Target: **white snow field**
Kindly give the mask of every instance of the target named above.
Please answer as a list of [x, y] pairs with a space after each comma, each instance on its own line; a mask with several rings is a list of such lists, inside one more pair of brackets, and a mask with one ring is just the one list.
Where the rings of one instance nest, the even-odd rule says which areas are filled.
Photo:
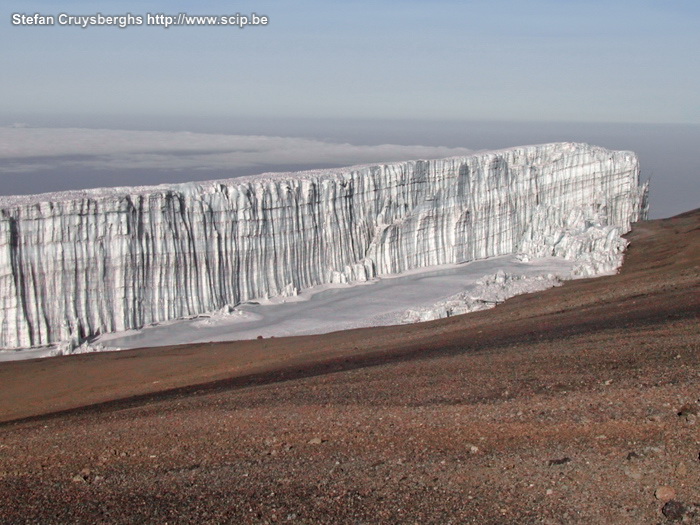
[[[569, 277], [572, 266], [571, 262], [560, 258], [541, 259], [532, 264], [519, 262], [512, 255], [458, 265], [451, 265], [377, 279], [363, 286], [353, 285], [328, 285], [302, 292], [299, 296], [249, 303], [189, 320], [181, 320], [125, 334], [109, 334], [84, 347], [85, 351], [95, 349], [120, 349], [168, 345], [189, 342], [221, 341], [323, 333], [361, 327], [391, 325], [445, 317], [452, 315], [489, 308], [513, 295], [549, 288]], [[513, 272], [522, 288], [514, 289], [503, 281], [494, 286], [493, 282], [512, 274], [504, 272]]]
[[29, 349], [0, 351], [0, 362], [5, 361], [97, 351], [107, 351], [201, 342], [224, 341], [324, 333], [354, 328], [410, 323], [440, 318], [490, 308], [512, 296], [557, 286], [564, 280], [571, 279], [574, 262], [563, 258], [553, 257], [524, 262], [513, 256], [503, 256], [483, 260], [410, 271], [361, 283], [322, 285], [302, 291], [296, 296], [257, 300], [187, 319], [169, 321], [135, 330], [106, 334], [87, 341], [78, 346], [62, 344]]
[[[647, 187], [639, 182], [639, 166], [635, 154], [582, 144], [559, 143], [522, 147], [437, 160], [412, 161], [174, 185], [103, 189], [0, 198], [0, 348], [35, 349], [4, 353], [5, 357], [97, 349], [99, 345], [81, 345], [101, 334], [104, 346], [123, 347], [319, 332], [351, 327], [429, 319], [458, 313], [498, 301], [509, 290], [529, 290], [557, 283], [558, 279], [609, 273], [620, 265], [631, 223], [645, 216]], [[229, 312], [108, 339], [104, 334], [139, 330], [146, 326], [218, 311]], [[261, 300], [275, 303], [300, 294], [311, 301], [266, 305], [244, 304]], [[474, 281], [486, 275], [494, 276], [477, 286], [486, 303], [471, 299]], [[331, 285], [376, 281], [370, 286], [317, 290]], [[495, 264], [506, 264], [497, 277]]]

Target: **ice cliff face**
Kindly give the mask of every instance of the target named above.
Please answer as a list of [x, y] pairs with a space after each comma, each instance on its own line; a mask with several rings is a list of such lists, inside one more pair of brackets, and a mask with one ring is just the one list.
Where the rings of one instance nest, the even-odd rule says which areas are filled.
[[583, 144], [560, 143], [525, 147], [438, 160], [406, 162], [155, 187], [119, 188], [0, 198], [0, 348], [22, 348], [134, 328], [214, 310], [254, 298], [278, 296], [324, 283], [357, 281], [418, 268], [521, 252], [524, 257], [555, 255], [580, 259], [582, 275], [617, 267], [626, 242], [620, 238], [645, 212], [646, 186], [640, 186], [637, 156]]

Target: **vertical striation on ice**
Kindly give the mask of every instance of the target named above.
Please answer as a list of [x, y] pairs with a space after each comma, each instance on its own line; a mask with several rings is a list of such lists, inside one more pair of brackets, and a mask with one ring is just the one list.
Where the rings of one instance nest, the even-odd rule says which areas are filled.
[[295, 294], [299, 290], [327, 283], [360, 281], [413, 269], [516, 253], [525, 257], [560, 256], [577, 260], [580, 275], [592, 275], [619, 267], [626, 242], [619, 236], [646, 213], [646, 185], [640, 185], [638, 159], [633, 153], [574, 143], [554, 143], [437, 160], [424, 160], [153, 187], [117, 188], [0, 198], [0, 348], [22, 348], [142, 327], [149, 324], [195, 315], [256, 298]]

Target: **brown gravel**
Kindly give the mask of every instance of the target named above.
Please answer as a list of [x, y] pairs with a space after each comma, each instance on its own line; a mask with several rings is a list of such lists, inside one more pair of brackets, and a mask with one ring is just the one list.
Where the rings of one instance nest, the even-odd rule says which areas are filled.
[[700, 523], [700, 423], [697, 415], [700, 381], [700, 209], [674, 218], [637, 224], [629, 237], [631, 245], [620, 275], [566, 283], [563, 287], [512, 299], [492, 310], [418, 325], [358, 330], [318, 336], [140, 350], [0, 364], [0, 485], [0, 523], [506, 523], [589, 524]]

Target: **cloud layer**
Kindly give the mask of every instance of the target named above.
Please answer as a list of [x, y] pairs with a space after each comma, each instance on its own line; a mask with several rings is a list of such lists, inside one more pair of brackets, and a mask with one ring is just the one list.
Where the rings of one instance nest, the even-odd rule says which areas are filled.
[[261, 171], [282, 170], [289, 166], [333, 166], [427, 158], [436, 158], [469, 154], [471, 150], [460, 148], [394, 145], [390, 144], [369, 146], [335, 143], [302, 138], [151, 131], [137, 131], [71, 128], [39, 128], [5, 127], [0, 129], [0, 174], [23, 173], [45, 170], [87, 169], [98, 170], [224, 170], [229, 173], [260, 166]]

